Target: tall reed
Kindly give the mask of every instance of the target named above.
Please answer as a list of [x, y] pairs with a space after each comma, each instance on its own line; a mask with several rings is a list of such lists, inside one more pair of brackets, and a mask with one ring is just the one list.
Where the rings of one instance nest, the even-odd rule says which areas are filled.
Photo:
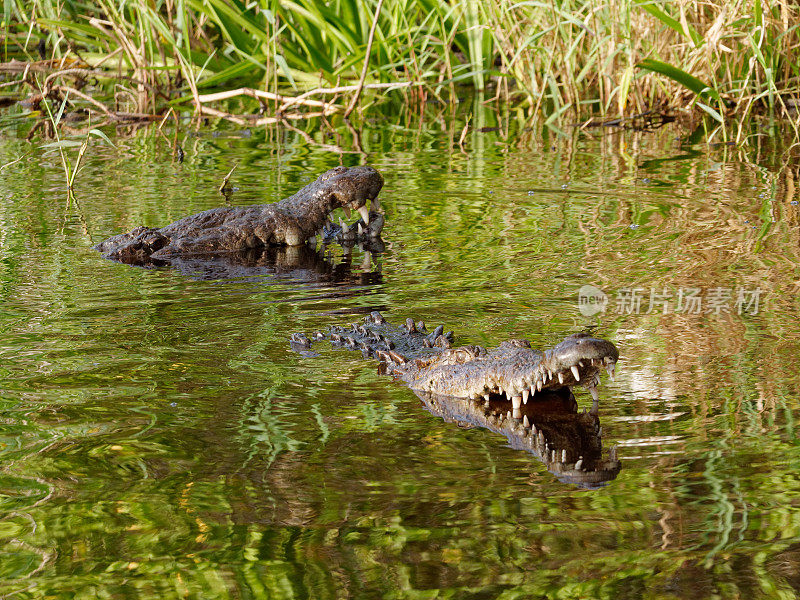
[[[662, 0], [496, 0], [492, 2], [464, 2], [457, 0], [386, 0], [376, 16], [377, 0], [262, 0], [246, 3], [241, 0], [155, 0], [145, 3], [104, 0], [41, 0], [31, 5], [20, 0], [6, 0], [5, 53], [23, 52], [32, 58], [39, 38], [45, 36], [48, 57], [76, 56], [109, 75], [100, 90], [133, 103], [139, 111], [153, 111], [165, 102], [187, 101], [199, 91], [245, 86], [288, 95], [315, 87], [357, 82], [363, 64], [368, 63], [367, 83], [409, 81], [420, 85], [419, 100], [431, 94], [445, 101], [456, 100], [455, 85], [470, 85], [554, 120], [565, 114], [574, 116], [635, 114], [654, 107], [695, 107], [721, 122], [732, 112], [747, 114], [755, 109], [792, 111], [800, 95], [800, 8], [788, 0], [707, 0], [702, 3]], [[378, 24], [370, 56], [366, 56], [368, 32], [375, 18]], [[367, 96], [367, 103], [381, 99], [376, 93]]]

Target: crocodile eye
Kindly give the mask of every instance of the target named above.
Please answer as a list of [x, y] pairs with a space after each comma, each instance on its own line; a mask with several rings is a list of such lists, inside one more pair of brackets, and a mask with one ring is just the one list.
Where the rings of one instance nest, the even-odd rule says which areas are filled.
[[338, 166], [322, 174], [318, 179], [319, 182], [323, 182], [343, 174], [348, 171], [348, 168], [343, 166]]

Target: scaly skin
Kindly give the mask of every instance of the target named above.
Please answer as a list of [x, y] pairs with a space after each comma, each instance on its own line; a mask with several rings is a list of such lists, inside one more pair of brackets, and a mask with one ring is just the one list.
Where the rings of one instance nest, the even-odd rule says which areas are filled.
[[[292, 335], [291, 346], [301, 352], [308, 351], [316, 340], [330, 339], [334, 345], [361, 350], [364, 355], [378, 358], [382, 372], [396, 376], [406, 382], [424, 402], [429, 410], [447, 420], [471, 423], [506, 435], [513, 447], [522, 448], [536, 455], [560, 479], [582, 486], [595, 487], [615, 478], [621, 467], [614, 451], [606, 461], [602, 457], [598, 416], [598, 391], [601, 371], [605, 369], [612, 376], [619, 357], [616, 347], [610, 342], [584, 334], [572, 334], [552, 348], [542, 352], [531, 348], [526, 340], [509, 340], [491, 351], [477, 345], [452, 348], [453, 332], [444, 333], [442, 325], [429, 334], [424, 323], [407, 319], [406, 324], [399, 327], [389, 325], [379, 313], [373, 312], [360, 324], [331, 328], [330, 334], [316, 333], [310, 339], [302, 334]], [[586, 387], [592, 395], [593, 406], [590, 414], [579, 414], [571, 389], [574, 385]]]
[[[373, 312], [362, 325], [353, 325], [350, 329], [332, 328], [331, 337], [332, 342], [358, 347], [386, 364], [386, 370], [407, 382], [412, 389], [452, 397], [487, 400], [499, 395], [511, 402], [515, 410], [538, 392], [580, 385], [588, 389], [596, 403], [600, 372], [604, 369], [612, 375], [619, 356], [616, 347], [610, 342], [581, 333], [570, 335], [554, 347], [543, 352], [531, 348], [527, 340], [517, 339], [504, 342], [496, 349], [488, 350], [479, 346], [464, 346], [451, 349], [452, 332], [444, 334], [442, 325], [428, 334], [423, 322], [415, 323], [411, 318], [400, 328], [389, 325], [379, 313]], [[297, 336], [293, 342], [302, 346], [305, 336]]]
[[[174, 257], [207, 256], [277, 245], [298, 246], [323, 233], [329, 223], [330, 212], [338, 208], [359, 211], [365, 229], [357, 233], [367, 238], [378, 236], [383, 225], [383, 218], [377, 213], [378, 207], [377, 196], [383, 185], [383, 179], [379, 172], [371, 167], [338, 167], [330, 170], [292, 196], [273, 204], [244, 207], [220, 207], [186, 217], [162, 228], [138, 227], [129, 233], [113, 236], [94, 247], [107, 258], [131, 264], [144, 265], [168, 261]], [[372, 213], [366, 205], [367, 201], [371, 201]]]

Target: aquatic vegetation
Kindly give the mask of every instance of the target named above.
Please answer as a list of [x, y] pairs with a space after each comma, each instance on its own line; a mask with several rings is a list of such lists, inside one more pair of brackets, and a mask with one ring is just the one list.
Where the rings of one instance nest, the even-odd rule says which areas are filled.
[[[260, 112], [258, 123], [350, 111], [358, 99], [361, 111], [388, 98], [420, 106], [427, 101], [458, 102], [464, 86], [487, 91], [489, 97], [519, 106], [529, 118], [541, 116], [548, 121], [615, 115], [633, 115], [670, 108], [695, 108], [721, 124], [731, 114], [745, 115], [763, 110], [796, 116], [799, 97], [800, 67], [795, 59], [800, 45], [800, 9], [786, 0], [747, 3], [724, 0], [695, 4], [648, 0], [610, 0], [601, 4], [587, 0], [468, 2], [441, 0], [262, 0], [248, 4], [237, 0], [161, 0], [151, 3], [115, 3], [108, 0], [43, 0], [30, 6], [19, 0], [4, 3], [4, 59], [21, 58], [38, 68], [58, 71], [117, 112], [163, 114], [168, 106], [194, 106], [195, 110], [213, 116]], [[20, 73], [6, 68], [12, 80]]]

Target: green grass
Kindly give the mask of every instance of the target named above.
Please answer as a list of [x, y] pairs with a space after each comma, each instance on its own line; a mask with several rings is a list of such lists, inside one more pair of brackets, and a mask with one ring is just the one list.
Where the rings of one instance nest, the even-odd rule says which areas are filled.
[[[5, 57], [36, 57], [36, 45], [44, 35], [49, 58], [79, 58], [105, 72], [93, 94], [109, 96], [123, 89], [139, 112], [163, 112], [168, 104], [189, 103], [199, 94], [245, 86], [291, 96], [316, 88], [356, 84], [364, 64], [368, 63], [366, 83], [410, 82], [415, 85], [392, 92], [368, 89], [361, 99], [362, 111], [388, 94], [402, 94], [411, 102], [433, 97], [445, 102], [457, 102], [457, 86], [471, 86], [502, 102], [508, 101], [550, 121], [610, 115], [629, 115], [667, 106], [701, 111], [722, 125], [731, 114], [746, 115], [754, 111], [787, 112], [787, 102], [800, 98], [800, 9], [788, 0], [744, 2], [740, 0], [714, 0], [692, 4], [654, 0], [498, 0], [494, 2], [466, 2], [439, 0], [386, 0], [376, 16], [377, 0], [262, 0], [248, 3], [238, 0], [155, 0], [149, 3], [67, 0], [42, 0], [30, 6], [21, 0], [4, 1]], [[366, 57], [368, 34], [374, 19], [378, 19], [374, 44]], [[343, 107], [350, 91], [332, 100]]]

